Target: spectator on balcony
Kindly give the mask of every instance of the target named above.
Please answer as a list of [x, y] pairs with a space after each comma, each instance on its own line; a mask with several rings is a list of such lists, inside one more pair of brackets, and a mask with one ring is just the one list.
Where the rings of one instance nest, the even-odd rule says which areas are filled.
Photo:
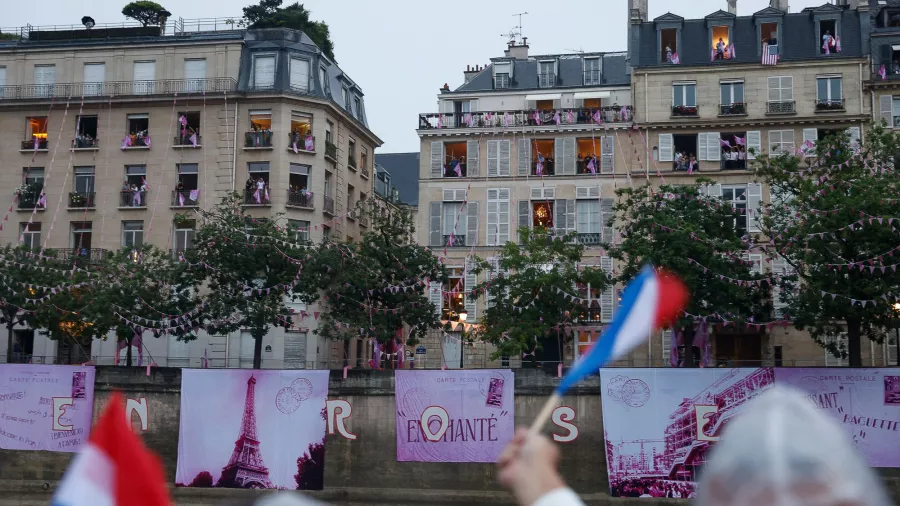
[[725, 59], [725, 44], [721, 36], [715, 46], [716, 54], [716, 60]]
[[689, 157], [688, 164], [688, 172], [692, 174], [693, 171], [698, 169], [697, 162], [695, 155], [692, 152]]
[[184, 187], [182, 182], [180, 181], [178, 181], [175, 187], [175, 190], [177, 194], [181, 194], [184, 190]]
[[667, 45], [665, 49], [666, 53], [666, 62], [668, 63], [672, 63], [673, 53], [671, 48]]
[[252, 176], [249, 176], [247, 181], [246, 182], [245, 186], [245, 190], [248, 194], [253, 191], [256, 185], [256, 184]]
[[131, 206], [132, 204], [133, 195], [131, 191], [131, 187], [127, 179], [123, 181], [121, 190], [123, 202], [123, 205], [127, 206]]

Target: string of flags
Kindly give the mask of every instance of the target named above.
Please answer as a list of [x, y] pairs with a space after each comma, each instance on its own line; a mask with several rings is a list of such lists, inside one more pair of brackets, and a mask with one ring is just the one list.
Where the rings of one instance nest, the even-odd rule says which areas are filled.
[[772, 286], [772, 279], [779, 277], [773, 275], [754, 280], [742, 279], [734, 278], [717, 273], [693, 259], [691, 258], [687, 258], [688, 263], [696, 266], [706, 274], [710, 274], [722, 281], [725, 281], [740, 287], [748, 286], [749, 287], [757, 287], [761, 288], [765, 284]]

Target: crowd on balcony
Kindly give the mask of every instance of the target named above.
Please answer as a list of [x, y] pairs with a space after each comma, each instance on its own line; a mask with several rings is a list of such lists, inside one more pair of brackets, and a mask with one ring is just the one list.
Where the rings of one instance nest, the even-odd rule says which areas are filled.
[[456, 156], [451, 156], [450, 160], [444, 166], [444, 177], [465, 177], [467, 173], [466, 170], [466, 160], [465, 156], [457, 158]]
[[596, 174], [600, 168], [598, 157], [593, 153], [588, 153], [585, 155], [579, 152], [576, 161], [576, 170], [578, 174], [585, 174], [587, 173]]
[[142, 179], [141, 185], [139, 187], [137, 184], [131, 183], [126, 179], [123, 183], [121, 191], [122, 205], [128, 207], [142, 207], [146, 206], [146, 194], [149, 189], [146, 179]]
[[151, 148], [151, 139], [148, 130], [142, 130], [135, 132], [133, 131], [124, 137], [122, 144], [122, 150], [131, 147], [144, 147]]
[[302, 132], [295, 130], [289, 134], [290, 141], [292, 148], [295, 153], [302, 149], [303, 150], [312, 152], [315, 151], [315, 139], [308, 130], [304, 137]]
[[199, 135], [198, 131], [189, 125], [185, 116], [181, 116], [180, 121], [181, 126], [179, 138], [177, 140], [179, 145], [190, 145], [195, 147], [199, 145]]
[[245, 183], [245, 204], [268, 204], [270, 200], [269, 195], [269, 186], [267, 181], [261, 176], [254, 180], [251, 175]]
[[193, 206], [197, 205], [199, 198], [199, 190], [195, 188], [190, 189], [185, 187], [184, 183], [179, 180], [175, 187], [173, 201], [172, 205], [181, 207], [186, 205]]
[[88, 148], [92, 148], [97, 147], [98, 140], [90, 134], [86, 133], [78, 133], [75, 138], [73, 142], [73, 147], [79, 149]]
[[686, 171], [689, 173], [699, 169], [698, 163], [694, 153], [681, 152], [677, 152], [674, 154], [673, 165], [673, 170], [678, 171]]
[[245, 147], [272, 147], [272, 139], [273, 133], [271, 129], [259, 127], [257, 125], [253, 125], [253, 130], [246, 132]]

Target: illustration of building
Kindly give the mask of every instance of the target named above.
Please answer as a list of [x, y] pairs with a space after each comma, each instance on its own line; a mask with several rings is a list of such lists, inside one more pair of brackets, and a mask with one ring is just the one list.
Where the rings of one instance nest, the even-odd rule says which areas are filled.
[[222, 469], [222, 473], [217, 483], [218, 487], [267, 489], [274, 488], [269, 478], [269, 470], [265, 465], [261, 454], [258, 440], [255, 410], [255, 391], [256, 379], [252, 374], [248, 381], [240, 433], [235, 443], [235, 448], [227, 465]]

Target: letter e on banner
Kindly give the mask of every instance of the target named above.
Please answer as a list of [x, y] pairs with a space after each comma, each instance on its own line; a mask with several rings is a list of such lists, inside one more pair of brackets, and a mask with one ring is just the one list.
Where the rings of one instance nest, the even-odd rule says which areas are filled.
[[[448, 412], [443, 408], [439, 406], [430, 406], [423, 411], [420, 420], [423, 432], [427, 440], [431, 442], [437, 442], [442, 438], [449, 427], [450, 418]], [[431, 432], [430, 423], [432, 417], [437, 417], [440, 424], [437, 432]]]
[[138, 399], [127, 398], [125, 410], [126, 414], [126, 420], [130, 427], [132, 424], [132, 412], [137, 412], [141, 427], [141, 432], [145, 432], [149, 429], [148, 406], [146, 398], [142, 397]]
[[697, 433], [696, 439], [699, 441], [717, 441], [721, 438], [717, 436], [710, 436], [706, 434], [706, 427], [711, 423], [710, 416], [718, 412], [718, 407], [714, 405], [694, 405], [696, 419]]
[[53, 397], [53, 417], [52, 422], [54, 431], [70, 431], [74, 429], [74, 425], [63, 425], [60, 421], [61, 417], [66, 413], [66, 406], [73, 406], [74, 402], [73, 397]]
[[345, 426], [344, 420], [350, 417], [352, 413], [352, 406], [347, 400], [327, 400], [326, 403], [328, 422], [328, 433], [333, 436], [336, 428], [340, 435], [349, 440], [356, 440], [357, 436], [348, 431]]
[[552, 412], [552, 422], [559, 427], [567, 431], [567, 434], [553, 434], [553, 440], [557, 442], [564, 443], [573, 442], [578, 436], [579, 432], [577, 426], [570, 422], [575, 420], [576, 414], [574, 409], [568, 406], [559, 406]]

